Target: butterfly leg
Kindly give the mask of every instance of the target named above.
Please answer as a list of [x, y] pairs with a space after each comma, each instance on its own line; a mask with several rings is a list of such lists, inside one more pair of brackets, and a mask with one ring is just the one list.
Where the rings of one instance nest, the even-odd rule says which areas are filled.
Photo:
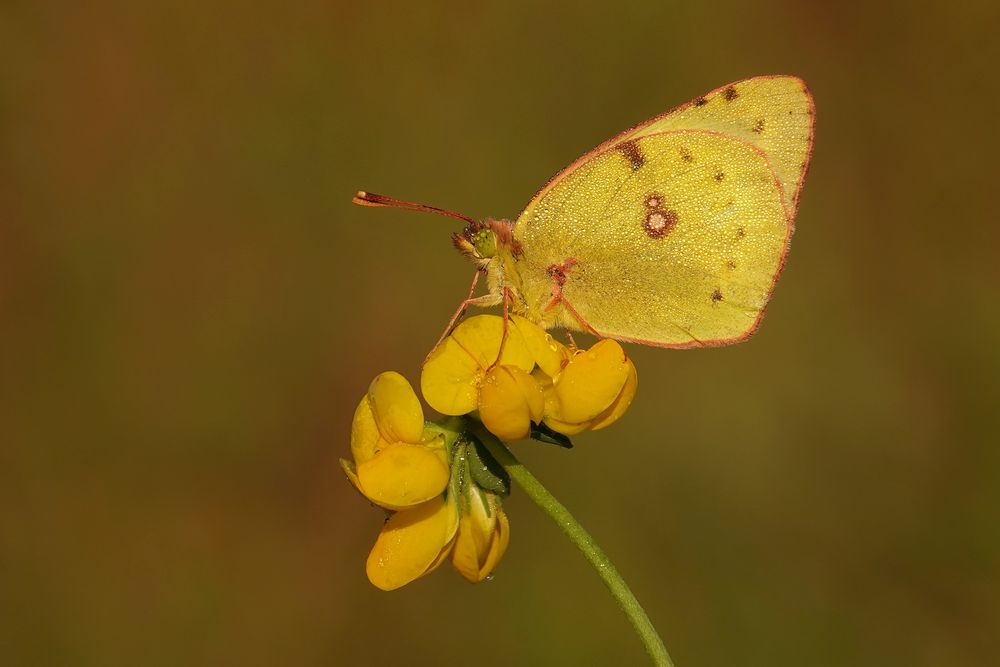
[[513, 299], [513, 295], [510, 289], [506, 286], [502, 288], [502, 335], [497, 355], [497, 357], [487, 370], [489, 370], [498, 365], [508, 336], [509, 324], [509, 306]]
[[423, 363], [426, 363], [427, 359], [451, 332], [459, 319], [463, 316], [469, 306], [486, 307], [493, 306], [500, 302], [500, 296], [492, 293], [473, 298], [473, 294], [477, 286], [481, 271], [477, 269], [474, 273], [467, 297], [462, 301], [439, 338], [425, 358]]
[[600, 337], [599, 333], [595, 331], [591, 325], [585, 321], [565, 297], [563, 291], [572, 270], [578, 263], [577, 259], [569, 257], [560, 264], [553, 264], [547, 267], [548, 274], [552, 280], [551, 291], [551, 298], [544, 308], [545, 312], [549, 311], [557, 306], [562, 305], [578, 323], [582, 330]]

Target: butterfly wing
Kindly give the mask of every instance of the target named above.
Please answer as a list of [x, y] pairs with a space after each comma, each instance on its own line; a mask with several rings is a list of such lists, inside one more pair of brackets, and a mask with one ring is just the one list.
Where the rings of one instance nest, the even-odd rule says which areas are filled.
[[744, 339], [754, 331], [784, 260], [798, 198], [812, 146], [813, 110], [811, 97], [800, 80], [789, 77], [761, 77], [731, 84], [617, 136], [566, 168], [537, 194], [515, 223], [514, 236], [523, 253], [512, 261], [508, 273], [522, 297], [525, 314], [543, 324], [588, 330], [603, 336], [667, 347], [684, 347], [727, 344]]

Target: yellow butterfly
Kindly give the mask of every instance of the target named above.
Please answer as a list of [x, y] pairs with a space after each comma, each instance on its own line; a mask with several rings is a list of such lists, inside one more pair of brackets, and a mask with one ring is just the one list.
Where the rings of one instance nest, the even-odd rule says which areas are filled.
[[[559, 327], [642, 344], [674, 348], [726, 345], [747, 339], [756, 329], [786, 257], [801, 189], [810, 162], [814, 133], [814, 102], [803, 80], [788, 76], [761, 76], [729, 84], [623, 132], [573, 162], [538, 191], [516, 221], [486, 219], [480, 222], [453, 212], [359, 191], [354, 203], [444, 214], [468, 222], [463, 232], [454, 236], [455, 245], [478, 265], [470, 292], [449, 325], [449, 329], [469, 305], [500, 305], [547, 328]], [[490, 293], [473, 298], [479, 274], [486, 274]]]

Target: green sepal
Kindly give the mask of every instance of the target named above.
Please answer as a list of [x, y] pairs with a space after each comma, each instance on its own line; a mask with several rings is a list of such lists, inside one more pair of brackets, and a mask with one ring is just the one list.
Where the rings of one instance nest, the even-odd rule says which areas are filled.
[[561, 433], [555, 431], [543, 423], [536, 424], [532, 423], [532, 428], [530, 434], [530, 438], [544, 443], [552, 444], [569, 449], [574, 447], [569, 437]]
[[511, 483], [509, 474], [489, 452], [480, 440], [470, 432], [464, 435], [467, 443], [466, 453], [470, 474], [476, 485], [485, 490], [503, 497], [509, 496]]

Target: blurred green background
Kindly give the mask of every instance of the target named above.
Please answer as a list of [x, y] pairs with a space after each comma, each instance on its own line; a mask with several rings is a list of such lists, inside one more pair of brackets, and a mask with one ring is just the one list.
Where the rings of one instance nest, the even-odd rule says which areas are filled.
[[644, 650], [584, 560], [520, 493], [508, 500], [512, 542], [493, 582], [471, 587], [448, 567], [391, 595], [372, 588], [362, 567], [382, 517], [355, 494], [338, 469], [355, 404], [376, 372], [395, 368], [411, 378], [466, 288], [472, 267], [450, 247], [448, 220], [350, 205], [358, 188], [480, 215], [513, 216], [554, 172], [613, 133], [725, 83], [755, 74], [786, 73], [805, 77], [817, 100], [817, 143], [788, 265], [758, 336], [733, 348], [681, 352], [631, 347], [642, 385], [629, 416], [612, 430], [578, 437], [573, 452], [525, 442], [515, 450], [596, 536], [637, 592], [680, 667], [747, 665], [984, 665], [997, 657], [1000, 620], [1000, 462], [997, 408], [1000, 397], [1000, 243], [996, 199], [999, 93], [996, 3], [619, 2], [602, 4], [462, 3], [3, 3], [0, 25], [0, 663], [12, 665], [643, 665]]

